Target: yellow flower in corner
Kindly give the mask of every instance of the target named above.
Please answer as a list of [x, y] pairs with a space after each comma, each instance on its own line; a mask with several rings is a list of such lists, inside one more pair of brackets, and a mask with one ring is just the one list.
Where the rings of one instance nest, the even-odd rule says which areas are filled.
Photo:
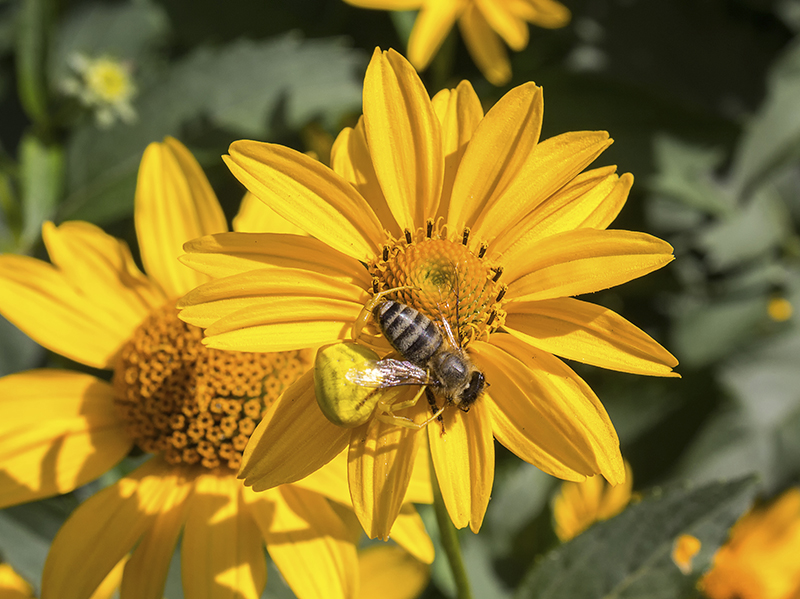
[[632, 493], [633, 477], [629, 464], [625, 461], [625, 482], [616, 486], [609, 486], [600, 476], [592, 476], [581, 482], [563, 482], [559, 493], [553, 501], [553, 514], [556, 534], [563, 543], [583, 532], [596, 522], [609, 519], [620, 513], [629, 504]]
[[729, 540], [715, 553], [711, 570], [701, 579], [699, 586], [709, 599], [795, 599], [800, 596], [800, 507], [800, 488], [790, 488], [769, 506], [753, 509], [739, 520], [731, 530]]
[[[353, 525], [330, 501], [350, 507], [344, 456], [304, 481], [256, 494], [236, 478], [243, 450], [266, 408], [310, 367], [312, 352], [304, 349], [270, 353], [241, 353], [209, 349], [201, 343], [202, 331], [177, 319], [176, 298], [209, 279], [177, 261], [185, 240], [227, 230], [226, 219], [203, 172], [188, 150], [173, 138], [146, 148], [139, 172], [135, 202], [135, 225], [147, 276], [138, 270], [125, 243], [84, 222], [45, 225], [42, 234], [53, 264], [19, 255], [0, 255], [0, 313], [48, 349], [93, 368], [114, 370], [112, 384], [86, 373], [48, 368], [0, 378], [0, 473], [3, 477], [0, 506], [4, 507], [70, 491], [94, 479], [125, 457], [133, 446], [154, 455], [138, 468], [86, 500], [69, 518], [54, 539], [43, 573], [42, 599], [88, 599], [111, 571], [128, 558], [121, 580], [122, 596], [161, 597], [171, 557], [182, 534], [181, 555], [185, 597], [260, 597], [266, 581], [265, 547], [298, 598], [356, 598], [359, 574]], [[419, 559], [432, 561], [432, 545], [416, 512], [407, 504], [391, 536]], [[250, 198], [235, 222], [239, 230], [265, 225], [258, 213], [263, 204]], [[430, 487], [417, 488], [409, 499], [430, 501]]]
[[7, 563], [0, 563], [0, 596], [4, 599], [31, 599], [34, 597], [33, 590], [30, 584], [26, 581]]
[[524, 0], [513, 2], [502, 0], [344, 0], [350, 4], [365, 8], [400, 11], [411, 10], [419, 11], [408, 42], [408, 56], [411, 63], [420, 71], [426, 69], [456, 22], [458, 22], [462, 37], [473, 59], [487, 79], [496, 86], [507, 82], [511, 76], [511, 67], [503, 42], [517, 52], [527, 47], [529, 38], [528, 23], [547, 28], [558, 28], [566, 26], [570, 19], [570, 11], [556, 0]]
[[[486, 391], [463, 409], [444, 399], [433, 382], [430, 395], [409, 406], [420, 386], [403, 387], [396, 404], [378, 409], [364, 424], [348, 429], [331, 423], [318, 408], [312, 374], [304, 376], [270, 409], [249, 442], [240, 476], [257, 491], [303, 478], [349, 447], [349, 481], [354, 507], [369, 537], [385, 537], [400, 507], [418, 450], [429, 451], [447, 508], [455, 526], [480, 529], [494, 480], [494, 438], [525, 460], [562, 479], [578, 481], [599, 473], [615, 486], [626, 480], [617, 436], [605, 409], [587, 384], [556, 356], [631, 373], [671, 377], [676, 360], [644, 332], [608, 309], [572, 297], [618, 285], [662, 267], [673, 259], [671, 245], [644, 233], [606, 229], [625, 202], [633, 177], [616, 175], [614, 166], [582, 172], [611, 142], [606, 132], [572, 132], [539, 142], [543, 91], [531, 83], [512, 89], [486, 114], [468, 81], [430, 99], [412, 66], [398, 53], [376, 51], [365, 75], [362, 121], [339, 135], [332, 150], [332, 170], [300, 153], [278, 145], [248, 141], [234, 142], [225, 161], [251, 192], [310, 236], [229, 233], [189, 242], [183, 262], [219, 278], [196, 289], [180, 301], [182, 319], [205, 328], [208, 346], [245, 351], [279, 351], [346, 342], [375, 293], [396, 289], [389, 297], [426, 316], [445, 338], [454, 337], [452, 352], [465, 355], [485, 377]], [[371, 342], [379, 358], [398, 357], [380, 334]], [[424, 428], [427, 434], [392, 423], [400, 417], [421, 426], [443, 406], [444, 411]], [[367, 319], [365, 334], [376, 326]]]

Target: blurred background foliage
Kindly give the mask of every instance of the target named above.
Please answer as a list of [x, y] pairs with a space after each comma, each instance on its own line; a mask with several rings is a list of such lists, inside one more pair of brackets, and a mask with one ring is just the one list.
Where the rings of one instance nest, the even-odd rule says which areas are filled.
[[[476, 597], [675, 597], [696, 594], [693, 584], [734, 522], [755, 497], [768, 498], [800, 480], [800, 236], [800, 0], [563, 0], [574, 15], [569, 26], [558, 30], [532, 29], [528, 49], [512, 55], [513, 79], [505, 89], [491, 86], [472, 63], [458, 35], [453, 33], [423, 78], [431, 94], [469, 78], [487, 108], [508, 89], [530, 79], [545, 87], [544, 137], [579, 129], [607, 129], [617, 142], [597, 161], [634, 173], [637, 182], [615, 227], [648, 231], [673, 243], [677, 260], [663, 271], [590, 298], [623, 314], [667, 346], [679, 359], [682, 379], [649, 379], [575, 365], [608, 408], [634, 472], [634, 486], [646, 499], [560, 548], [552, 528], [550, 503], [559, 483], [499, 448], [496, 481], [484, 528], [479, 535], [461, 535]], [[248, 138], [277, 142], [324, 157], [332, 136], [359, 116], [362, 76], [374, 46], [404, 48], [414, 14], [361, 10], [337, 0], [136, 0], [105, 2], [75, 0], [3, 0], [0, 4], [0, 250], [45, 257], [40, 237], [41, 222], [83, 218], [136, 245], [132, 217], [136, 170], [144, 147], [171, 134], [187, 144], [204, 166], [229, 217], [234, 215], [243, 191], [219, 159], [233, 139]], [[76, 503], [137, 464], [131, 456], [113, 473], [69, 495], [0, 511], [0, 555], [37, 587], [49, 541]], [[131, 101], [136, 120], [101, 126], [91, 108], [66, 93], [77, 55], [115, 58], [128, 68], [137, 90]], [[46, 352], [5, 321], [0, 321], [0, 375], [45, 365], [79, 367]], [[681, 574], [668, 559], [674, 535], [694, 530], [705, 542], [693, 577]], [[454, 588], [443, 559], [437, 559], [428, 597], [452, 596]], [[273, 568], [266, 596], [291, 597]], [[165, 597], [180, 599], [179, 568], [173, 567]]]

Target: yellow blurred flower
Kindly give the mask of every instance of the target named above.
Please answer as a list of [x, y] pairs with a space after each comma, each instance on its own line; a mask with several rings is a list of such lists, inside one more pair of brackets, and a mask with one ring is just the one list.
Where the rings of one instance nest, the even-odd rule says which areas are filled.
[[731, 530], [729, 540], [715, 554], [711, 570], [701, 579], [699, 586], [710, 599], [797, 599], [800, 595], [800, 488], [790, 488], [770, 505], [754, 509], [740, 519]]
[[69, 60], [69, 64], [75, 72], [75, 76], [68, 77], [61, 83], [62, 90], [68, 95], [77, 97], [83, 105], [94, 110], [97, 123], [102, 127], [109, 127], [118, 120], [127, 123], [135, 122], [137, 116], [131, 102], [138, 92], [132, 78], [130, 64], [107, 56], [92, 58], [81, 53], [74, 53]]
[[408, 42], [408, 58], [418, 71], [425, 70], [457, 21], [462, 37], [474, 61], [488, 80], [495, 85], [502, 85], [511, 78], [511, 67], [503, 42], [517, 52], [527, 47], [529, 38], [528, 23], [547, 28], [558, 28], [566, 26], [570, 20], [570, 12], [566, 7], [554, 0], [344, 0], [349, 4], [365, 8], [397, 11], [412, 10], [419, 11]]
[[12, 566], [6, 563], [0, 563], [0, 596], [3, 599], [31, 599], [34, 597], [31, 585], [16, 573]]
[[702, 546], [701, 541], [695, 536], [688, 534], [681, 534], [674, 540], [671, 556], [673, 562], [680, 570], [683, 574], [687, 575], [691, 574], [693, 567], [692, 563], [695, 557], [699, 552]]
[[615, 486], [610, 486], [599, 476], [588, 477], [584, 482], [563, 482], [559, 493], [553, 501], [553, 513], [556, 534], [562, 542], [566, 542], [584, 531], [596, 522], [609, 519], [621, 512], [631, 500], [633, 478], [629, 463], [625, 462], [625, 470], [626, 474], [624, 482]]
[[[398, 53], [376, 51], [365, 75], [364, 115], [355, 128], [343, 130], [332, 147], [332, 170], [300, 153], [278, 145], [246, 141], [234, 142], [225, 161], [248, 190], [312, 237], [226, 233], [187, 243], [183, 262], [218, 278], [181, 299], [181, 318], [205, 329], [208, 346], [243, 351], [280, 351], [339, 343], [349, 338], [357, 320], [375, 292], [403, 287], [396, 298], [438, 322], [449, 321], [455, 342], [483, 372], [490, 387], [468, 412], [449, 405], [423, 436], [377, 415], [351, 430], [329, 422], [316, 403], [313, 376], [304, 376], [271, 408], [250, 441], [240, 475], [258, 491], [302, 478], [349, 447], [349, 480], [356, 513], [369, 537], [385, 537], [399, 509], [419, 449], [427, 454], [426, 437], [445, 504], [456, 527], [480, 529], [494, 480], [494, 438], [525, 460], [558, 477], [576, 482], [600, 473], [614, 485], [626, 480], [618, 439], [606, 411], [589, 386], [555, 355], [625, 372], [672, 377], [676, 359], [641, 330], [608, 309], [572, 297], [615, 286], [658, 269], [673, 260], [671, 245], [643, 233], [606, 229], [625, 202], [633, 177], [616, 175], [614, 166], [582, 172], [611, 142], [606, 132], [570, 132], [539, 143], [542, 114], [542, 90], [531, 83], [512, 89], [484, 116], [479, 100], [467, 81], [430, 99], [413, 67]], [[421, 425], [432, 416], [426, 400], [394, 414]], [[383, 336], [369, 342], [383, 358], [392, 351]], [[403, 397], [409, 401], [420, 386], [410, 386]]]
[[[140, 168], [135, 201], [135, 226], [147, 277], [137, 268], [125, 243], [86, 222], [46, 223], [42, 234], [53, 264], [20, 255], [0, 255], [0, 313], [48, 349], [92, 368], [113, 370], [112, 384], [91, 375], [68, 370], [42, 369], [0, 378], [0, 471], [4, 480], [0, 495], [2, 507], [67, 492], [98, 477], [126, 456], [134, 445], [154, 455], [140, 467], [86, 500], [67, 520], [53, 542], [43, 573], [42, 599], [87, 599], [131, 551], [121, 582], [123, 596], [161, 597], [172, 553], [180, 537], [185, 596], [259, 598], [267, 578], [263, 544], [298, 598], [356, 597], [358, 581], [356, 542], [351, 523], [343, 518], [330, 501], [350, 506], [344, 455], [306, 480], [256, 494], [235, 478], [244, 447], [267, 407], [310, 367], [310, 350], [255, 354], [208, 349], [201, 343], [202, 331], [177, 319], [175, 299], [209, 278], [176, 261], [185, 240], [227, 230], [226, 219], [201, 168], [183, 144], [169, 138], [146, 148]], [[432, 561], [432, 547], [417, 512], [407, 505], [391, 536], [424, 562]], [[246, 213], [263, 226], [251, 198], [235, 222], [247, 229]], [[431, 501], [428, 481], [412, 489], [410, 499]]]

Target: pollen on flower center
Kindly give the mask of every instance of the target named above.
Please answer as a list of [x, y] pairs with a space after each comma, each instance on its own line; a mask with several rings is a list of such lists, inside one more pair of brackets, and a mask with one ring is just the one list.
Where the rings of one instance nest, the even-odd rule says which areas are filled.
[[405, 239], [386, 246], [382, 257], [370, 265], [376, 291], [406, 287], [398, 292], [397, 299], [420, 311], [436, 321], [447, 321], [463, 345], [482, 335], [491, 333], [501, 324], [503, 315], [499, 303], [504, 293], [504, 287], [498, 280], [502, 271], [492, 267], [479, 256], [471, 252], [464, 243], [432, 235], [430, 225], [426, 234], [419, 232], [415, 236], [407, 235]]
[[307, 351], [272, 353], [233, 352], [206, 348], [202, 343], [202, 330], [179, 320], [175, 308], [169, 305], [150, 315], [139, 327], [120, 353], [114, 374], [115, 402], [133, 440], [144, 451], [163, 454], [168, 463], [199, 464], [211, 470], [222, 466], [237, 471], [247, 441], [269, 405], [310, 366], [312, 355]]

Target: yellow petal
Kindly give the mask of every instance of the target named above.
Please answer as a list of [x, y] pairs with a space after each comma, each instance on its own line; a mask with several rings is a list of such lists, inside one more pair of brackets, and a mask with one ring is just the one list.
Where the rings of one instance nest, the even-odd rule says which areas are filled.
[[439, 0], [435, 2], [425, 2], [418, 14], [408, 41], [408, 59], [419, 72], [425, 70], [433, 57], [439, 49], [450, 31], [463, 7], [463, 2], [456, 0]]
[[423, 0], [344, 0], [349, 4], [360, 7], [365, 8], [392, 11], [397, 11], [416, 10], [423, 4]]
[[150, 528], [146, 531], [125, 567], [120, 592], [122, 597], [136, 597], [140, 599], [161, 599], [164, 595], [164, 588], [172, 557], [180, 534], [186, 520], [190, 494], [193, 487], [193, 478], [185, 476], [178, 467], [164, 477], [164, 485], [169, 489]]
[[[387, 539], [401, 508], [412, 473], [414, 462], [421, 438], [421, 431], [383, 422], [377, 418], [373, 418], [365, 424], [352, 429], [348, 459], [348, 476], [353, 508], [367, 535], [371, 538]], [[424, 422], [426, 413], [420, 402], [407, 413], [417, 422]]]
[[421, 440], [422, 446], [417, 452], [412, 474], [404, 501], [420, 504], [429, 504], [433, 503], [433, 493], [431, 484], [429, 451], [427, 449], [427, 440], [424, 435]]
[[70, 491], [100, 476], [127, 455], [132, 445], [113, 403], [114, 391], [110, 385], [92, 376], [69, 371], [51, 370], [34, 370], [0, 378], [0, 411], [3, 415], [0, 427], [0, 471], [4, 480], [0, 497], [0, 506], [4, 507]]
[[349, 441], [350, 431], [330, 423], [323, 415], [317, 404], [314, 389], [313, 372], [308, 372], [286, 390], [280, 398], [271, 406], [251, 437], [245, 449], [239, 476], [245, 479], [245, 484], [257, 491], [300, 480], [328, 463], [344, 450]]
[[309, 475], [293, 483], [294, 486], [318, 493], [338, 503], [351, 507], [351, 501], [347, 476], [347, 451], [342, 451], [331, 461]]
[[[428, 564], [434, 563], [434, 547], [421, 518], [412, 504], [404, 503], [390, 533], [390, 538], [421, 562]], [[429, 460], [427, 451], [418, 451], [418, 455], [424, 454], [425, 461]]]
[[248, 499], [251, 512], [267, 545], [267, 550], [291, 589], [299, 599], [350, 599], [356, 596], [358, 568], [356, 550], [346, 526], [322, 495], [291, 485], [284, 485], [259, 494], [248, 491], [245, 495]]
[[331, 165], [334, 171], [351, 183], [368, 202], [375, 212], [383, 227], [393, 235], [398, 238], [402, 233], [387, 203], [375, 172], [367, 143], [363, 116], [360, 116], [355, 128], [344, 128], [335, 141], [331, 150]]
[[674, 259], [672, 245], [645, 233], [615, 230], [578, 229], [549, 237], [527, 247], [527, 252], [521, 253], [521, 244], [505, 257], [503, 264], [509, 266], [503, 275], [509, 283], [507, 300], [542, 300], [591, 293], [619, 285], [652, 272], [666, 265]]
[[34, 595], [31, 585], [15, 572], [12, 566], [6, 563], [0, 563], [0, 595], [5, 599], [33, 599]]
[[569, 359], [624, 372], [657, 376], [679, 376], [671, 370], [679, 363], [670, 353], [644, 332], [614, 312], [601, 306], [569, 298], [526, 302], [514, 302], [507, 304], [508, 312], [504, 327], [509, 333], [544, 351]]
[[388, 204], [399, 226], [412, 232], [424, 224], [426, 219], [433, 217], [439, 202], [444, 168], [439, 123], [431, 105], [430, 98], [415, 70], [401, 55], [391, 49], [383, 53], [376, 48], [365, 77], [363, 99], [366, 136], [375, 171]]
[[85, 599], [91, 595], [106, 576], [130, 550], [137, 541], [154, 522], [164, 501], [173, 490], [173, 482], [168, 478], [169, 470], [159, 458], [154, 458], [111, 486], [100, 491], [79, 506], [61, 528], [53, 541], [44, 567], [41, 599]]
[[445, 89], [436, 94], [432, 100], [433, 107], [441, 124], [443, 149], [445, 164], [445, 168], [442, 192], [438, 213], [443, 216], [448, 214], [453, 184], [461, 161], [468, 144], [484, 115], [480, 101], [471, 84], [464, 79], [454, 90]]
[[[223, 233], [199, 238], [186, 243], [183, 249], [188, 253], [180, 257], [181, 262], [214, 278], [221, 278], [273, 266], [306, 270], [322, 274], [357, 285], [364, 289], [371, 288], [371, 277], [368, 271], [360, 262], [334, 250], [321, 241], [307, 236], [277, 233]], [[261, 206], [266, 206], [257, 200]]]
[[570, 11], [565, 6], [554, 0], [524, 0], [521, 2], [513, 2], [513, 9], [518, 13], [520, 17], [538, 26], [548, 28], [558, 28], [566, 26], [569, 22], [571, 18]]
[[181, 565], [184, 595], [188, 599], [259, 599], [266, 583], [267, 576], [262, 537], [243, 497], [242, 483], [229, 474], [202, 473], [194, 482], [194, 492], [189, 500], [188, 513], [181, 546]]
[[518, 244], [528, 245], [536, 241], [555, 234], [580, 228], [606, 229], [615, 218], [624, 205], [633, 180], [633, 176], [627, 173], [620, 177], [614, 174], [616, 167], [611, 166], [592, 170], [580, 174], [557, 192], [539, 205], [493, 243], [488, 255], [490, 259], [497, 259]]
[[180, 318], [196, 326], [206, 327], [206, 342], [212, 347], [242, 351], [274, 352], [311, 347], [333, 342], [348, 336], [368, 297], [363, 288], [312, 272], [296, 269], [276, 267], [215, 280], [192, 291], [180, 301]]
[[304, 231], [281, 216], [250, 192], [246, 192], [236, 216], [233, 219], [233, 230], [237, 232], [268, 233], [281, 233], [297, 235], [305, 235]]
[[454, 233], [458, 234], [467, 226], [471, 226], [481, 212], [494, 204], [497, 199], [519, 174], [537, 143], [542, 124], [543, 102], [542, 90], [533, 83], [527, 83], [510, 90], [493, 106], [479, 124], [466, 149], [453, 185], [448, 224]]
[[360, 590], [358, 598], [369, 599], [379, 597], [383, 599], [414, 599], [420, 596], [428, 584], [430, 577], [430, 568], [423, 563], [415, 559], [402, 549], [394, 546], [375, 544], [359, 552]]
[[478, 67], [490, 83], [497, 86], [501, 86], [508, 82], [511, 77], [511, 68], [506, 51], [499, 36], [493, 31], [482, 14], [474, 4], [470, 3], [459, 20], [459, 27], [464, 41], [470, 54]]
[[529, 37], [528, 26], [526, 22], [519, 18], [508, 8], [504, 2], [500, 2], [496, 0], [475, 0], [475, 4], [491, 28], [500, 35], [511, 48], [516, 51], [520, 51], [527, 46]]
[[481, 401], [472, 406], [467, 414], [455, 408], [446, 409], [443, 413], [443, 423], [435, 422], [428, 425], [428, 438], [433, 462], [443, 499], [454, 525], [458, 528], [463, 528], [468, 524], [473, 532], [477, 533], [481, 527], [491, 493], [494, 475], [494, 446], [491, 417], [485, 402]]
[[129, 556], [125, 555], [117, 564], [105, 578], [93, 593], [89, 599], [111, 599], [116, 596], [118, 590], [119, 590], [123, 575], [123, 571]]
[[227, 222], [214, 193], [200, 166], [184, 145], [172, 138], [166, 138], [163, 143], [151, 143], [145, 150], [140, 166], [137, 181], [134, 216], [142, 260], [149, 275], [159, 282], [170, 297], [178, 297], [207, 280], [204, 276], [178, 263], [177, 259], [182, 253], [182, 244], [189, 240], [203, 235], [227, 231]]
[[493, 196], [493, 203], [489, 204], [482, 210], [473, 230], [474, 237], [490, 242], [501, 235], [537, 206], [564, 186], [582, 171], [613, 142], [605, 131], [597, 132], [570, 132], [550, 138], [538, 144], [518, 173], [508, 186]]
[[366, 261], [374, 256], [382, 241], [382, 225], [363, 197], [345, 180], [323, 164], [299, 152], [278, 145], [242, 140], [233, 143], [229, 149], [230, 155], [223, 157], [232, 172], [249, 190], [281, 216], [309, 234], [343, 253], [356, 259]]
[[154, 307], [162, 306], [166, 299], [162, 292], [136, 268], [127, 246], [89, 223], [72, 222], [56, 227], [47, 222], [43, 227], [43, 237], [51, 253], [53, 265], [28, 257], [9, 254], [0, 256], [0, 310], [6, 318], [43, 346], [78, 362], [97, 368], [111, 368], [119, 348]]
[[563, 479], [581, 481], [586, 476], [600, 473], [614, 485], [624, 481], [624, 467], [615, 430], [603, 406], [586, 383], [557, 358], [540, 351], [509, 335], [492, 335], [491, 343], [476, 342], [470, 346], [476, 361], [483, 370], [490, 385], [488, 403], [495, 438], [518, 456], [548, 473]]

